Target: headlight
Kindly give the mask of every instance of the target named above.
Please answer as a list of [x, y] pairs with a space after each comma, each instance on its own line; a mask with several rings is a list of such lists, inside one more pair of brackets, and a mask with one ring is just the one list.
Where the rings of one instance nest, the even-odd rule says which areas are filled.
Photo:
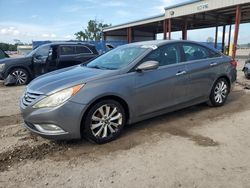
[[4, 70], [5, 64], [0, 64], [0, 71]]
[[34, 108], [54, 107], [58, 106], [62, 104], [77, 93], [84, 85], [85, 84], [81, 84], [73, 87], [62, 90], [51, 95], [47, 97], [36, 103], [33, 107]]

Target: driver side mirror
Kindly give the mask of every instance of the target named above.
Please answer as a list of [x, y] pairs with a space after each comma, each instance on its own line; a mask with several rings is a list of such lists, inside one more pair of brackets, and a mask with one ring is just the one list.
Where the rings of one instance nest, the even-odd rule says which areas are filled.
[[34, 54], [34, 58], [38, 60], [39, 60], [43, 57], [40, 55]]
[[148, 70], [153, 70], [158, 68], [159, 66], [159, 62], [157, 61], [147, 61], [139, 65], [136, 69], [136, 71], [140, 72]]

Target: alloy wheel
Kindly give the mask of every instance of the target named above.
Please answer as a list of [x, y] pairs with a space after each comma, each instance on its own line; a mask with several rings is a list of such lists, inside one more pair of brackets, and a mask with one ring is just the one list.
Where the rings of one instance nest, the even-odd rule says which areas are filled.
[[227, 97], [228, 93], [228, 87], [227, 82], [226, 84], [224, 80], [222, 80], [218, 82], [215, 87], [214, 92], [214, 99], [216, 103], [221, 104], [224, 102]]
[[27, 74], [23, 71], [21, 70], [17, 70], [13, 71], [11, 75], [14, 76], [15, 80], [16, 78], [16, 84], [18, 85], [22, 85], [26, 83], [28, 78]]
[[123, 117], [122, 113], [117, 109], [119, 108], [113, 105], [105, 104], [98, 108], [93, 114], [91, 118], [91, 125], [90, 127], [93, 135], [97, 138], [106, 138], [119, 131], [119, 129], [123, 122]]

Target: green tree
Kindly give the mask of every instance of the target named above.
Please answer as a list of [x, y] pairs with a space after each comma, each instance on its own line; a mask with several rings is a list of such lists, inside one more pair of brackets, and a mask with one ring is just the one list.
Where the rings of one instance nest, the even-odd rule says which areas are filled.
[[213, 43], [214, 42], [214, 38], [212, 37], [208, 37], [207, 39], [207, 43]]
[[87, 36], [86, 35], [83, 31], [78, 31], [80, 32], [75, 33], [76, 39], [79, 40], [87, 40]]
[[86, 29], [83, 30], [85, 31], [80, 31], [76, 33], [75, 34], [77, 40], [86, 40], [97, 41], [101, 40], [102, 36], [102, 32], [104, 27], [112, 26], [108, 24], [104, 24], [104, 23], [99, 21], [95, 19], [96, 20], [91, 20], [89, 21]]
[[16, 51], [17, 49], [17, 44], [10, 44], [4, 43], [0, 43], [0, 48], [5, 51]]

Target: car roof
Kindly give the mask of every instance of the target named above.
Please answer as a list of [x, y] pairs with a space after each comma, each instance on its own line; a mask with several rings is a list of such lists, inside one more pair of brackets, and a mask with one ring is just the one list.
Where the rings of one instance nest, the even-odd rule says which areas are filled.
[[83, 45], [91, 47], [96, 47], [93, 45], [88, 43], [82, 42], [52, 42], [50, 43], [44, 44], [39, 46], [39, 47], [42, 46], [51, 46], [66, 45]]
[[220, 51], [215, 48], [210, 46], [210, 45], [202, 43], [203, 42], [198, 42], [187, 40], [150, 40], [152, 41], [137, 42], [128, 44], [128, 46], [152, 46], [152, 47], [154, 46], [159, 47], [167, 44], [176, 43], [191, 43], [203, 46], [204, 47], [208, 48], [214, 51], [218, 52]]

